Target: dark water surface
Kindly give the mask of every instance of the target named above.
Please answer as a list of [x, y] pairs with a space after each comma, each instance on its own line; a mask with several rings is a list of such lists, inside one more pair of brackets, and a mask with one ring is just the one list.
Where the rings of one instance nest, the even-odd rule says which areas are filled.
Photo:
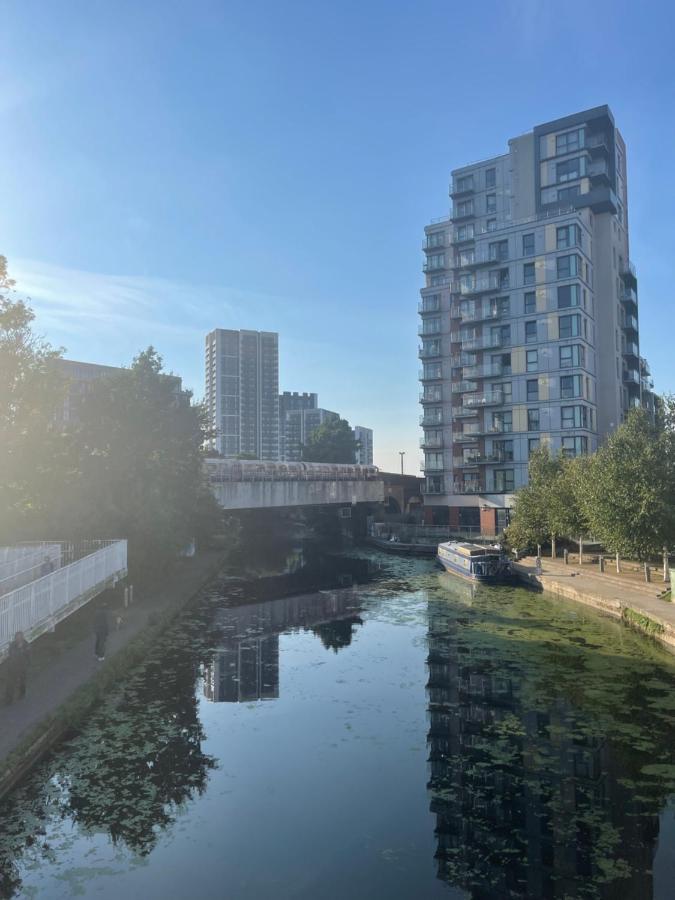
[[90, 718], [82, 731], [50, 757], [0, 809], [0, 895], [48, 898], [436, 898], [675, 898], [675, 668], [672, 658], [647, 639], [580, 606], [514, 588], [472, 589], [425, 562], [372, 556], [342, 568], [375, 576], [360, 585], [256, 602], [252, 589], [215, 584]]

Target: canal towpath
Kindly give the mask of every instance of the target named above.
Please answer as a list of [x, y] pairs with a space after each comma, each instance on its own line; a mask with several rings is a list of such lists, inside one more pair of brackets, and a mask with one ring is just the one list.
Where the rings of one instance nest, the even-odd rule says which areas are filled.
[[[9, 706], [0, 706], [0, 797], [58, 739], [59, 730], [58, 721], [48, 725], [63, 705], [76, 696], [77, 692], [95, 679], [104, 668], [114, 663], [116, 657], [151, 624], [171, 611], [177, 611], [217, 574], [224, 562], [222, 551], [204, 551], [191, 559], [177, 562], [151, 591], [142, 596], [137, 592], [132, 606], [109, 609], [109, 632], [107, 640], [105, 661], [99, 661], [94, 654], [94, 630], [85, 629], [87, 635], [70, 642], [34, 671], [29, 670], [26, 696]], [[25, 750], [18, 759], [13, 758], [8, 768], [8, 758], [20, 748]]]
[[543, 590], [584, 604], [621, 619], [628, 624], [656, 638], [670, 650], [675, 653], [675, 604], [662, 596], [668, 586], [660, 581], [644, 582], [638, 573], [626, 572], [615, 574], [608, 571], [601, 573], [596, 567], [575, 565], [571, 557], [566, 565], [562, 560], [543, 557], [541, 561], [541, 575], [537, 571], [535, 557], [527, 557], [515, 564], [515, 568], [524, 583], [535, 585]]

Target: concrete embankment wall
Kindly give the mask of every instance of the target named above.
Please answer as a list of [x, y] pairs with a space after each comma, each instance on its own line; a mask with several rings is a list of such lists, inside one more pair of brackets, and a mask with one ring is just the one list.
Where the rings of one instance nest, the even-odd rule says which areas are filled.
[[659, 585], [642, 586], [627, 584], [611, 576], [576, 573], [571, 566], [567, 571], [548, 571], [545, 560], [543, 574], [537, 576], [532, 565], [515, 563], [515, 568], [523, 582], [547, 592], [578, 602], [619, 619], [631, 627], [656, 639], [668, 649], [675, 654], [675, 605], [659, 596]]

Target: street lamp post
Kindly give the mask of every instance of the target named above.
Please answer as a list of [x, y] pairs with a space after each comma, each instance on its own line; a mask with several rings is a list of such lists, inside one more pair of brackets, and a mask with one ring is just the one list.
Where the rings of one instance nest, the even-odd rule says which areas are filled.
[[399, 451], [401, 466], [401, 475], [405, 474], [404, 473], [404, 461], [403, 457], [404, 457], [406, 451]]

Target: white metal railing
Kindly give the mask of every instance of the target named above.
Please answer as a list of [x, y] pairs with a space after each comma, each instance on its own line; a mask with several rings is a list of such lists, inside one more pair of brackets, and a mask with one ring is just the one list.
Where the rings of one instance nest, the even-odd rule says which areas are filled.
[[105, 587], [106, 583], [124, 577], [127, 569], [127, 540], [116, 540], [108, 543], [91, 553], [0, 597], [0, 656], [2, 656], [18, 631], [23, 631], [28, 640], [32, 640], [56, 624]]
[[[62, 551], [60, 543], [35, 542], [0, 548], [0, 583], [0, 596], [44, 574], [57, 568], [61, 565]], [[47, 571], [44, 570], [47, 563]]]

